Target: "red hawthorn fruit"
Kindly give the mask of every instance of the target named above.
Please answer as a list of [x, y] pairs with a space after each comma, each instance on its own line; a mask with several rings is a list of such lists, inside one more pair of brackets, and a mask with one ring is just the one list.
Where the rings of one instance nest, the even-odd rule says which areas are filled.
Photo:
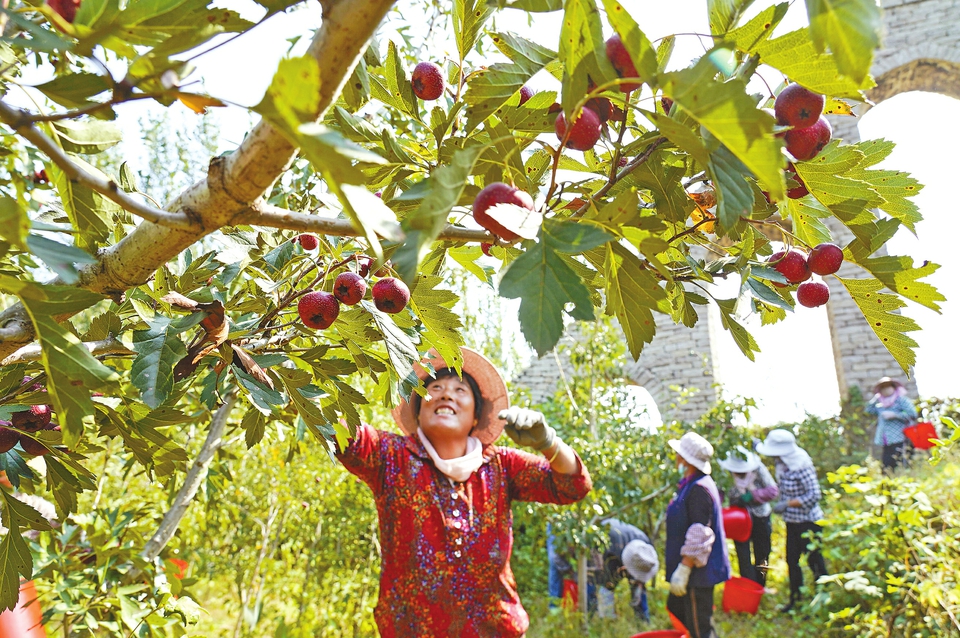
[[35, 432], [42, 429], [46, 429], [50, 424], [52, 415], [50, 406], [46, 405], [35, 405], [26, 410], [16, 412], [11, 415], [11, 424], [16, 428], [26, 432]]
[[49, 178], [47, 173], [45, 169], [43, 169], [34, 172], [33, 181], [37, 184], [45, 184], [49, 183]]
[[[810, 278], [811, 274], [808, 267], [806, 256], [800, 251], [791, 249], [788, 252], [780, 251], [771, 256], [767, 263], [772, 266], [785, 277], [790, 284], [795, 284], [805, 281]], [[787, 284], [776, 282], [772, 282], [779, 287], [785, 287]]]
[[548, 112], [549, 114], [553, 114], [562, 112], [562, 107], [559, 103], [555, 102], [548, 107]]
[[660, 100], [661, 105], [665, 114], [669, 114], [669, 113], [673, 106], [674, 102], [670, 97], [662, 96]]
[[[585, 151], [593, 148], [601, 137], [601, 122], [599, 116], [591, 109], [584, 107], [571, 129], [566, 145], [571, 149]], [[561, 141], [568, 131], [564, 115], [561, 111], [555, 122], [555, 133]]]
[[31, 438], [25, 436], [20, 438], [19, 442], [22, 449], [28, 454], [34, 456], [43, 456], [50, 453], [50, 449], [43, 444]]
[[300, 243], [304, 250], [311, 251], [318, 247], [319, 243], [317, 236], [308, 233], [304, 233], [295, 238], [294, 241]]
[[489, 257], [493, 256], [491, 252], [493, 245], [492, 243], [482, 243], [480, 244], [483, 254]]
[[375, 196], [382, 199], [382, 191], [377, 191], [376, 193], [375, 191]]
[[625, 167], [629, 160], [625, 157], [621, 157], [618, 162], [618, 167], [621, 168]]
[[829, 288], [825, 283], [818, 281], [810, 281], [800, 284], [797, 290], [797, 299], [800, 304], [806, 307], [811, 308], [822, 306], [828, 302], [830, 295]]
[[309, 328], [322, 330], [328, 328], [333, 324], [340, 312], [340, 305], [337, 299], [333, 294], [322, 291], [309, 292], [298, 301], [298, 313], [302, 322]]
[[357, 271], [360, 277], [366, 278], [369, 274], [370, 269], [373, 261], [370, 257], [362, 256], [357, 259]]
[[607, 122], [610, 118], [612, 111], [613, 104], [609, 98], [601, 97], [595, 97], [588, 100], [585, 106], [595, 112], [602, 122]]
[[[623, 78], [626, 77], [631, 78], [640, 77], [619, 35], [615, 34], [605, 42], [605, 46], [606, 54], [619, 77]], [[628, 93], [640, 87], [640, 83], [624, 83], [619, 85], [621, 92]]]
[[411, 77], [411, 84], [415, 95], [420, 99], [429, 101], [438, 99], [443, 93], [445, 87], [445, 83], [442, 70], [438, 65], [432, 62], [420, 62], [416, 66]]
[[338, 275], [334, 284], [334, 296], [342, 303], [351, 306], [360, 302], [363, 298], [366, 292], [367, 286], [365, 279], [353, 272], [347, 271]]
[[0, 421], [0, 453], [5, 453], [14, 447], [20, 440], [20, 433], [13, 429], [6, 427], [1, 427], [11, 425], [10, 422]]
[[408, 304], [410, 297], [410, 291], [404, 282], [398, 279], [391, 277], [387, 277], [379, 280], [374, 285], [372, 291], [373, 300], [378, 310], [390, 314], [395, 314], [401, 312]]
[[72, 24], [74, 22], [76, 14], [81, 4], [81, 0], [47, 0], [47, 4], [67, 22]]
[[519, 90], [520, 97], [519, 101], [519, 105], [525, 104], [535, 93], [532, 89], [525, 85], [523, 85]]
[[783, 89], [775, 99], [774, 110], [778, 124], [785, 126], [791, 126], [797, 129], [807, 128], [815, 124], [822, 115], [825, 103], [825, 96], [815, 93], [793, 82]]
[[807, 264], [809, 269], [814, 273], [822, 276], [836, 273], [839, 269], [843, 261], [843, 252], [840, 247], [832, 243], [821, 243], [812, 249], [808, 257]]
[[787, 131], [784, 135], [787, 150], [797, 161], [808, 161], [817, 156], [830, 141], [832, 137], [832, 128], [827, 119], [821, 116], [815, 124], [806, 128]]
[[491, 233], [507, 241], [514, 241], [520, 237], [503, 226], [487, 213], [488, 208], [496, 205], [506, 203], [522, 207], [532, 211], [534, 207], [533, 199], [529, 194], [508, 184], [501, 182], [494, 182], [483, 188], [474, 200], [473, 209], [473, 215], [476, 222]]

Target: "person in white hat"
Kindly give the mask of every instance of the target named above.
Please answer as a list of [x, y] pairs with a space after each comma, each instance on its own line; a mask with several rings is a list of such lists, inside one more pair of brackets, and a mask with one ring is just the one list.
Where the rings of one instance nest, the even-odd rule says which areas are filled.
[[601, 617], [616, 617], [614, 606], [614, 591], [620, 581], [626, 578], [630, 586], [631, 594], [631, 606], [637, 619], [649, 622], [649, 608], [646, 593], [646, 585], [653, 577], [659, 569], [659, 561], [656, 551], [647, 535], [637, 527], [614, 518], [604, 520], [602, 524], [609, 527], [609, 543], [601, 558], [602, 566], [596, 579], [598, 595], [598, 612]]
[[864, 408], [866, 412], [877, 416], [877, 423], [874, 444], [882, 447], [882, 463], [885, 470], [894, 470], [902, 464], [906, 466], [908, 443], [903, 430], [917, 421], [917, 412], [902, 383], [890, 377], [883, 377], [873, 386], [874, 395]]
[[777, 499], [779, 493], [778, 486], [758, 455], [739, 445], [736, 452], [731, 451], [724, 460], [718, 461], [721, 467], [732, 474], [733, 483], [726, 495], [731, 505], [745, 507], [750, 514], [752, 525], [750, 538], [745, 541], [735, 541], [740, 575], [764, 586], [771, 547], [771, 507], [769, 503]]
[[815, 467], [809, 454], [797, 445], [794, 433], [783, 429], [774, 429], [769, 432], [764, 442], [757, 446], [757, 452], [762, 455], [776, 458], [775, 474], [780, 492], [779, 500], [773, 507], [774, 512], [781, 514], [786, 524], [786, 559], [790, 584], [790, 602], [779, 610], [783, 612], [791, 611], [800, 601], [803, 576], [799, 560], [804, 553], [808, 554], [807, 562], [816, 580], [827, 573], [825, 562], [818, 548], [809, 551], [810, 540], [818, 541], [822, 528], [817, 522], [824, 517], [819, 505], [822, 495]]
[[675, 495], [667, 507], [666, 520], [665, 568], [670, 584], [670, 594], [667, 601], [667, 608], [686, 628], [690, 638], [708, 638], [715, 636], [712, 620], [714, 587], [730, 578], [730, 565], [721, 516], [721, 502], [719, 492], [711, 476], [712, 445], [697, 433], [687, 432], [678, 440], [671, 440], [667, 443], [676, 451], [678, 466], [683, 475]]
[[[344, 467], [371, 487], [378, 511], [381, 566], [379, 601], [374, 614], [381, 637], [386, 638], [413, 636], [479, 636], [522, 637], [529, 625], [529, 617], [521, 605], [510, 563], [513, 540], [511, 502], [522, 501], [567, 504], [581, 500], [592, 488], [590, 477], [577, 454], [558, 437], [539, 412], [510, 406], [506, 386], [494, 366], [479, 354], [464, 348], [458, 358], [462, 372], [453, 369], [435, 351], [415, 370], [423, 385], [424, 396], [415, 392], [392, 413], [405, 435], [396, 435], [361, 424], [349, 445], [337, 454]], [[537, 450], [542, 456], [493, 444], [504, 429], [516, 443]]]

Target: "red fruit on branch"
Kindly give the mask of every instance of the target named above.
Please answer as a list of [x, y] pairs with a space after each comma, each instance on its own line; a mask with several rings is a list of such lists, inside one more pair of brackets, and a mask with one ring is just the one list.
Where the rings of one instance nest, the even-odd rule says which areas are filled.
[[808, 257], [807, 263], [810, 270], [814, 273], [822, 276], [836, 273], [839, 269], [843, 261], [843, 252], [840, 247], [832, 243], [822, 243], [813, 248]]
[[[570, 149], [585, 151], [593, 148], [601, 137], [601, 122], [599, 116], [592, 110], [586, 107], [581, 110], [580, 115], [571, 128], [566, 144]], [[562, 141], [567, 133], [567, 125], [562, 111], [555, 120], [555, 132], [558, 138]]]
[[43, 444], [31, 438], [25, 436], [20, 438], [19, 442], [22, 449], [28, 454], [34, 456], [43, 456], [50, 453], [50, 449]]
[[493, 256], [491, 252], [493, 245], [492, 243], [481, 243], [480, 246], [483, 254], [489, 257]]
[[797, 290], [797, 299], [800, 304], [806, 307], [812, 308], [822, 306], [828, 302], [830, 295], [829, 288], [825, 283], [818, 281], [809, 281], [801, 284]]
[[475, 199], [473, 206], [473, 215], [476, 222], [491, 233], [508, 241], [514, 241], [520, 237], [516, 234], [502, 225], [487, 213], [488, 208], [501, 204], [512, 204], [530, 210], [534, 210], [534, 202], [529, 194], [503, 182], [495, 182], [482, 189]]
[[816, 123], [822, 115], [825, 102], [825, 96], [813, 92], [797, 84], [793, 83], [784, 88], [775, 100], [774, 109], [778, 124], [785, 126], [792, 126], [796, 129], [808, 128]]
[[808, 161], [817, 156], [830, 141], [832, 137], [832, 128], [825, 117], [821, 117], [814, 125], [801, 129], [794, 129], [785, 133], [784, 137], [787, 151], [798, 161]]
[[14, 447], [20, 440], [20, 433], [17, 431], [8, 427], [1, 427], [11, 425], [10, 422], [4, 421], [0, 421], [0, 453], [5, 453]]
[[67, 22], [72, 24], [74, 22], [76, 14], [81, 4], [81, 0], [48, 0], [47, 4]]
[[410, 297], [410, 293], [409, 289], [403, 281], [390, 277], [378, 280], [374, 285], [372, 291], [373, 300], [378, 310], [390, 314], [395, 314], [401, 312], [408, 304]]
[[610, 119], [613, 109], [613, 104], [609, 98], [601, 97], [595, 97], [587, 101], [585, 106], [596, 113], [602, 123]]
[[51, 421], [52, 416], [52, 412], [49, 405], [35, 405], [26, 410], [16, 412], [11, 415], [11, 422], [14, 427], [23, 431], [32, 432], [47, 428]]
[[43, 169], [34, 172], [33, 181], [37, 184], [45, 184], [49, 183], [49, 178], [47, 173], [45, 169]]
[[319, 243], [318, 237], [312, 234], [306, 233], [300, 235], [294, 239], [294, 241], [300, 243], [304, 250], [312, 251], [318, 247]]
[[[811, 274], [808, 267], [806, 256], [800, 251], [792, 249], [786, 252], [780, 251], [771, 256], [767, 263], [772, 266], [786, 278], [789, 283], [794, 284], [802, 282], [810, 278]], [[774, 284], [781, 287], [785, 287], [787, 285], [775, 281]]]
[[334, 295], [340, 302], [350, 306], [357, 304], [362, 300], [366, 292], [367, 286], [365, 279], [355, 273], [347, 271], [338, 275], [334, 284]]
[[797, 182], [798, 186], [788, 188], [787, 193], [788, 198], [795, 199], [799, 199], [809, 194], [809, 191], [804, 183], [791, 164], [786, 171], [786, 177]]
[[420, 99], [429, 101], [438, 99], [443, 93], [445, 87], [445, 83], [442, 70], [438, 65], [432, 62], [420, 62], [416, 66], [411, 77], [411, 83], [414, 94]]
[[531, 89], [525, 85], [519, 89], [520, 100], [519, 98], [519, 106], [524, 104], [536, 93]]
[[[606, 55], [620, 78], [635, 78], [639, 76], [631, 58], [624, 45], [619, 35], [615, 34], [605, 42]], [[620, 90], [625, 94], [642, 86], [638, 83], [624, 83], [619, 85]]]
[[340, 304], [333, 294], [322, 291], [315, 291], [302, 296], [298, 304], [298, 313], [302, 322], [309, 328], [322, 330], [328, 328], [333, 324], [340, 312]]
[[362, 256], [357, 259], [357, 271], [360, 277], [365, 278], [369, 275], [370, 269], [372, 265], [373, 261], [370, 257]]
[[674, 101], [669, 97], [663, 96], [660, 100], [661, 105], [663, 109], [664, 113], [668, 114], [674, 105]]

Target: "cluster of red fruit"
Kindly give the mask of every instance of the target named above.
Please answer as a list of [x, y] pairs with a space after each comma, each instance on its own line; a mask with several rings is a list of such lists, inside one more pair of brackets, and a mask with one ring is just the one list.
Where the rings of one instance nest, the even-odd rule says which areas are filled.
[[788, 284], [773, 282], [777, 287], [785, 287], [791, 284], [799, 284], [797, 291], [797, 301], [803, 306], [812, 308], [826, 304], [830, 295], [828, 286], [821, 281], [808, 281], [813, 273], [822, 276], [837, 273], [843, 261], [843, 252], [837, 245], [830, 243], [822, 243], [813, 248], [808, 255], [796, 249], [776, 252], [767, 262], [786, 278]]
[[[346, 271], [339, 274], [335, 279], [332, 293], [321, 291], [311, 291], [301, 297], [298, 303], [298, 314], [302, 322], [309, 328], [321, 330], [329, 328], [339, 315], [341, 303], [350, 306], [358, 304], [365, 296], [368, 286], [365, 278], [369, 275], [373, 259], [365, 256], [356, 260], [358, 272]], [[410, 298], [409, 288], [400, 279], [384, 276], [373, 285], [371, 295], [374, 303], [378, 310], [391, 314], [399, 313], [406, 308]], [[316, 235], [302, 234], [293, 240], [307, 250], [314, 250], [319, 244]], [[386, 274], [386, 269], [380, 269], [376, 274]]]
[[[33, 405], [29, 409], [16, 412], [11, 414], [11, 421], [0, 421], [0, 453], [6, 453], [19, 443], [25, 452], [34, 456], [42, 456], [47, 454], [51, 451], [45, 446], [32, 438], [20, 435], [24, 432], [33, 433], [43, 430], [59, 431], [60, 427], [52, 423], [52, 410], [50, 405]], [[34, 388], [40, 388], [36, 384]]]
[[[780, 126], [792, 126], [791, 130], [776, 135], [784, 139], [788, 153], [797, 161], [808, 161], [814, 159], [832, 139], [832, 128], [829, 122], [823, 115], [825, 96], [813, 92], [793, 82], [783, 89], [776, 98], [772, 113]], [[788, 189], [787, 196], [792, 199], [798, 199], [807, 195], [809, 191], [791, 163], [787, 170], [787, 177], [797, 182], [798, 186]]]
[[67, 22], [72, 24], [74, 22], [76, 14], [81, 4], [81, 0], [47, 0], [47, 4]]

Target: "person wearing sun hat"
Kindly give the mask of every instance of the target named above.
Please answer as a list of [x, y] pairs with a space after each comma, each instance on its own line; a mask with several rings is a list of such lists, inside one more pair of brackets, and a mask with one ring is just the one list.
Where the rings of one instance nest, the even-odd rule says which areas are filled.
[[882, 462], [885, 470], [892, 470], [906, 463], [905, 451], [908, 443], [903, 431], [917, 420], [917, 412], [902, 383], [890, 377], [882, 377], [873, 387], [874, 395], [865, 407], [865, 412], [877, 416], [877, 423], [874, 444], [882, 447]]
[[601, 524], [609, 528], [609, 538], [607, 546], [599, 560], [602, 565], [596, 578], [599, 616], [604, 617], [616, 617], [613, 593], [620, 581], [626, 578], [630, 587], [631, 595], [631, 606], [637, 619], [649, 622], [649, 608], [646, 593], [646, 585], [653, 577], [659, 569], [659, 562], [656, 551], [647, 535], [637, 527], [615, 518], [605, 519]]
[[[511, 502], [516, 501], [569, 504], [584, 498], [593, 485], [580, 457], [559, 438], [540, 413], [510, 405], [506, 386], [494, 366], [480, 354], [462, 347], [461, 373], [449, 365], [433, 350], [422, 364], [414, 367], [423, 387], [394, 409], [393, 417], [405, 435], [397, 435], [361, 424], [349, 445], [337, 454], [344, 467], [371, 487], [378, 511], [381, 558], [380, 594], [374, 617], [381, 637], [434, 636], [478, 637], [483, 636], [520, 637], [526, 632], [530, 621], [520, 602], [510, 563], [513, 542]], [[542, 453], [540, 457], [514, 448], [493, 445], [504, 430], [516, 443]]]
[[711, 476], [712, 469], [710, 462], [714, 452], [712, 444], [698, 434], [688, 431], [678, 440], [671, 440], [667, 443], [676, 452], [678, 466], [683, 476], [678, 485], [677, 492], [668, 505], [666, 515], [665, 569], [671, 586], [666, 608], [686, 627], [691, 638], [707, 638], [715, 636], [712, 620], [714, 587], [730, 578], [731, 570], [721, 516], [721, 501], [718, 489]]
[[732, 474], [733, 484], [726, 494], [731, 505], [743, 507], [749, 512], [752, 524], [750, 538], [745, 541], [735, 541], [736, 550], [740, 575], [761, 585], [765, 585], [769, 555], [771, 550], [771, 507], [769, 503], [777, 498], [779, 493], [778, 486], [758, 455], [739, 445], [735, 451], [731, 451], [724, 460], [718, 462], [721, 467]]
[[818, 522], [824, 515], [819, 505], [822, 495], [813, 461], [807, 452], [797, 445], [794, 433], [784, 429], [774, 429], [769, 432], [765, 440], [757, 446], [757, 452], [762, 455], [776, 458], [775, 473], [780, 493], [779, 500], [772, 508], [774, 512], [781, 514], [786, 525], [786, 546], [785, 551], [790, 587], [790, 600], [788, 604], [780, 608], [780, 612], [789, 612], [800, 602], [803, 577], [800, 561], [802, 554], [808, 553], [807, 562], [816, 580], [827, 573], [825, 562], [819, 548], [809, 550], [810, 540], [818, 540], [822, 529]]

